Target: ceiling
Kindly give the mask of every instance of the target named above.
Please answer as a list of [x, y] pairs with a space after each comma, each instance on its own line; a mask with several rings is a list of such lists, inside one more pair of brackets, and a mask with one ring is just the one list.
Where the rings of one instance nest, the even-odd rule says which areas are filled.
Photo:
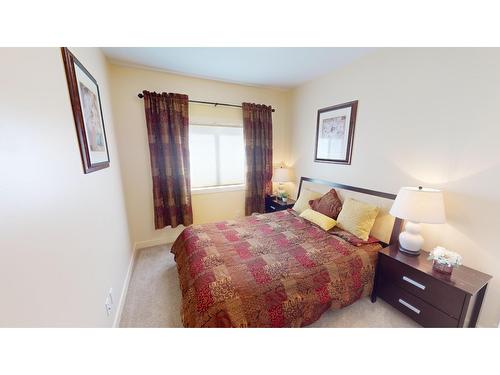
[[368, 53], [372, 52], [375, 48], [342, 48], [338, 47], [320, 48], [305, 47], [287, 48], [272, 47], [268, 48], [218, 47], [183, 48], [179, 47], [139, 47], [107, 47], [102, 49], [108, 58], [114, 62], [123, 64], [136, 65], [192, 76], [243, 84], [275, 87], [284, 89], [293, 87], [320, 76], [347, 64]]

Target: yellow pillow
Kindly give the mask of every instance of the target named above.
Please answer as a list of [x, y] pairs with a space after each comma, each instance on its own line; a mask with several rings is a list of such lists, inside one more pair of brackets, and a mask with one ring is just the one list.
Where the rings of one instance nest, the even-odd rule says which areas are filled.
[[309, 190], [305, 188], [302, 188], [299, 196], [296, 202], [292, 208], [294, 210], [300, 214], [306, 209], [310, 209], [309, 200], [313, 200], [318, 198], [322, 196], [322, 194], [314, 191]]
[[334, 227], [337, 223], [335, 220], [323, 214], [313, 210], [309, 208], [309, 209], [304, 210], [300, 215], [300, 217], [302, 217], [307, 220], [319, 226], [324, 230], [327, 231]]
[[337, 219], [337, 223], [338, 227], [347, 231], [353, 234], [357, 237], [365, 241], [368, 240], [369, 235], [379, 211], [379, 208], [375, 206], [349, 198], [343, 203], [342, 209]]

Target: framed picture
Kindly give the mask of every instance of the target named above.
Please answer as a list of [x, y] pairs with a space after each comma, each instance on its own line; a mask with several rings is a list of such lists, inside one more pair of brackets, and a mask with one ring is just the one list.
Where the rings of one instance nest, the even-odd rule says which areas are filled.
[[70, 97], [84, 171], [84, 173], [90, 173], [105, 168], [109, 167], [109, 155], [101, 104], [99, 88], [96, 80], [68, 49], [63, 47], [62, 53]]
[[318, 110], [317, 121], [315, 157], [314, 162], [320, 162], [342, 164], [351, 164], [352, 146], [353, 141], [358, 100], [325, 108]]

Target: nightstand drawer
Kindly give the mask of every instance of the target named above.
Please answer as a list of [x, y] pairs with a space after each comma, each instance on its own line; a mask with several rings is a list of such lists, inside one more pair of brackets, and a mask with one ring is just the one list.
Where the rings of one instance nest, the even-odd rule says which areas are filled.
[[378, 295], [391, 305], [423, 326], [428, 327], [458, 327], [458, 320], [454, 319], [443, 312], [403, 289], [391, 284], [384, 284], [379, 286]]
[[271, 204], [269, 204], [266, 208], [267, 211], [270, 212], [277, 211], [281, 208], [275, 206]]
[[284, 202], [273, 197], [267, 196], [265, 202], [265, 211], [266, 213], [270, 213], [278, 211], [282, 211], [293, 207], [295, 201], [290, 199], [289, 198], [287, 202]]
[[380, 270], [381, 284], [392, 284], [406, 291], [446, 313], [454, 318], [459, 318], [462, 311], [465, 297], [465, 293], [426, 274], [402, 263], [392, 258], [383, 255], [379, 257], [380, 265]]

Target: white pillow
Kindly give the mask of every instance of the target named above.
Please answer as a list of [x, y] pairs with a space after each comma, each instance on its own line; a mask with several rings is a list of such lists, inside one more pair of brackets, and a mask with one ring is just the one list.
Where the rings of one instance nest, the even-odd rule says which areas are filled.
[[299, 196], [296, 202], [292, 208], [294, 210], [300, 214], [307, 209], [310, 209], [309, 201], [315, 199], [320, 198], [323, 194], [304, 188], [302, 188]]

